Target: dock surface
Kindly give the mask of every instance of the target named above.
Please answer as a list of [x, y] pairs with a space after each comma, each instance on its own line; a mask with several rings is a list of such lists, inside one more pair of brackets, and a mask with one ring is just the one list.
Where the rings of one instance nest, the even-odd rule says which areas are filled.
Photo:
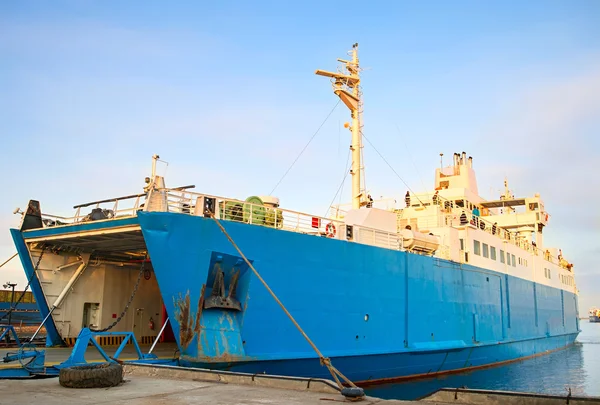
[[[34, 380], [0, 380], [0, 389], [3, 393], [0, 399], [0, 404], [15, 404], [38, 403], [48, 405], [126, 404], [135, 405], [169, 404], [173, 405], [184, 404], [242, 405], [251, 404], [263, 404], [320, 405], [346, 402], [341, 395], [315, 392], [290, 390], [220, 383], [169, 379], [137, 376], [126, 376], [124, 383], [117, 387], [98, 389], [71, 389], [60, 386], [57, 378]], [[358, 403], [366, 405], [379, 404], [384, 405], [417, 404], [413, 401], [382, 400], [375, 398], [369, 398]]]
[[[0, 404], [10, 404], [41, 403], [45, 405], [96, 404], [173, 404], [211, 404], [222, 405], [275, 404], [307, 405], [350, 402], [341, 395], [333, 382], [329, 380], [241, 373], [180, 367], [168, 365], [129, 363], [124, 365], [124, 382], [116, 387], [92, 389], [77, 389], [61, 387], [58, 378], [12, 379], [0, 379]], [[600, 404], [600, 398], [550, 395], [512, 392], [459, 389], [442, 389], [419, 401], [387, 400], [369, 397], [357, 403], [368, 405], [406, 405], [410, 404], [435, 405], [459, 404], [514, 405], [560, 405], [567, 403], [574, 405], [585, 405]], [[64, 361], [70, 352], [69, 348], [48, 350], [47, 365]], [[158, 357], [172, 358], [175, 348], [168, 343], [157, 348]], [[91, 346], [85, 356], [88, 361], [99, 361], [99, 354]], [[135, 357], [132, 347], [127, 349], [123, 357]], [[115, 347], [108, 348], [108, 352], [114, 351]]]
[[[0, 404], [10, 404], [41, 403], [45, 405], [98, 404], [164, 405], [193, 404], [237, 405], [272, 404], [309, 405], [335, 403], [356, 403], [347, 400], [337, 392], [332, 382], [328, 380], [296, 379], [288, 377], [221, 372], [165, 366], [129, 364], [125, 366], [124, 382], [117, 387], [90, 389], [63, 388], [57, 378], [10, 380], [0, 380]], [[585, 405], [600, 404], [600, 398], [582, 397], [564, 397], [512, 392], [453, 389], [443, 389], [419, 401], [386, 400], [367, 396], [358, 404], [369, 405], [473, 405], [477, 404], [496, 405], [561, 405], [567, 403], [573, 405]]]

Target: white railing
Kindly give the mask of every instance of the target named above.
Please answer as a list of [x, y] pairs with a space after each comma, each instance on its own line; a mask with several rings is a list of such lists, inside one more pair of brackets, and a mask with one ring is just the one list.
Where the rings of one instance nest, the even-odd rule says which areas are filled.
[[[168, 211], [171, 212], [201, 215], [204, 208], [197, 206], [205, 198], [215, 199], [215, 215], [222, 220], [234, 221], [280, 229], [301, 233], [323, 236], [338, 237], [338, 233], [343, 222], [290, 210], [244, 201], [180, 190], [167, 190], [166, 194]], [[330, 223], [334, 228], [327, 228]]]
[[[204, 203], [206, 199], [213, 199], [215, 215], [221, 220], [239, 222], [317, 236], [346, 240], [345, 225], [343, 221], [312, 215], [262, 204], [197, 193], [180, 189], [154, 189], [147, 194], [141, 194], [94, 202], [75, 206], [76, 212], [73, 217], [63, 217], [47, 214], [43, 214], [46, 226], [56, 226], [69, 225], [104, 219], [113, 219], [136, 216], [139, 210], [179, 213], [193, 215], [204, 215]], [[359, 226], [353, 226], [353, 242], [395, 250], [402, 250], [402, 240], [398, 233], [385, 231]]]
[[[168, 190], [166, 195], [169, 212], [174, 212], [198, 215], [202, 215], [204, 207], [198, 207], [203, 198], [210, 198], [215, 200], [215, 215], [222, 220], [233, 221], [274, 228], [294, 232], [345, 240], [344, 222], [337, 220], [261, 204], [186, 191], [180, 191]], [[397, 250], [401, 249], [401, 240], [398, 234], [360, 226], [354, 226], [353, 241], [358, 243], [390, 249]]]
[[516, 234], [502, 228], [498, 225], [486, 220], [481, 216], [476, 216], [471, 213], [465, 212], [466, 220], [463, 216], [461, 220], [462, 210], [459, 209], [460, 213], [456, 211], [446, 215], [445, 224], [452, 227], [468, 226], [472, 228], [481, 230], [497, 237], [507, 243], [514, 245], [531, 254], [542, 257], [550, 263], [555, 263], [566, 269], [568, 264], [563, 258], [552, 256], [549, 251], [544, 251], [538, 248], [535, 244], [517, 236]]
[[396, 233], [392, 233], [371, 228], [357, 227], [354, 233], [354, 241], [358, 243], [381, 247], [383, 248], [395, 250], [400, 250], [402, 245], [402, 238]]
[[408, 217], [403, 217], [403, 210], [396, 210], [397, 218], [397, 226], [399, 231], [406, 228], [407, 225], [410, 225], [412, 230], [421, 231], [430, 230], [433, 228], [443, 227], [445, 225], [449, 225], [444, 223], [444, 217], [440, 216], [439, 214], [423, 215]]
[[41, 214], [44, 225], [50, 227], [69, 225], [98, 220], [131, 217], [136, 216], [138, 211], [143, 209], [143, 204], [146, 194], [132, 195], [77, 205], [73, 207], [76, 211], [72, 217], [67, 217], [43, 213]]
[[[438, 201], [433, 203], [426, 203], [426, 206], [434, 207], [439, 206], [441, 214], [424, 215], [413, 217], [402, 217], [402, 210], [397, 211], [399, 228], [403, 224], [411, 225], [416, 224], [419, 229], [428, 229], [436, 227], [448, 226], [453, 227], [463, 227], [468, 226], [474, 229], [479, 229], [495, 236], [509, 243], [519, 247], [531, 253], [535, 253], [537, 247], [519, 238], [514, 234], [487, 220], [485, 216], [476, 216], [469, 212], [464, 208], [455, 206], [453, 201], [445, 200], [438, 196]], [[463, 211], [465, 215], [462, 216]]]

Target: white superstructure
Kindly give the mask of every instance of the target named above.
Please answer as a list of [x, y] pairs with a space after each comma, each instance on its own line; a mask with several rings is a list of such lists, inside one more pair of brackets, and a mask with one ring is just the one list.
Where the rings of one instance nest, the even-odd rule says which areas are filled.
[[[354, 227], [353, 232], [361, 232], [361, 227], [390, 232], [390, 221], [394, 220], [398, 236], [400, 248], [449, 260], [462, 264], [468, 264], [577, 293], [573, 272], [573, 266], [564, 258], [560, 249], [545, 246], [543, 242], [543, 232], [548, 223], [549, 215], [539, 194], [526, 198], [515, 198], [509, 190], [505, 179], [505, 193], [497, 200], [487, 201], [479, 195], [472, 157], [468, 157], [464, 152], [454, 154], [452, 166], [436, 169], [434, 190], [426, 193], [407, 193], [402, 208], [383, 207], [375, 200], [373, 208], [352, 209], [345, 211], [340, 207], [333, 207], [332, 216]], [[347, 235], [340, 233], [340, 239], [347, 239]]]

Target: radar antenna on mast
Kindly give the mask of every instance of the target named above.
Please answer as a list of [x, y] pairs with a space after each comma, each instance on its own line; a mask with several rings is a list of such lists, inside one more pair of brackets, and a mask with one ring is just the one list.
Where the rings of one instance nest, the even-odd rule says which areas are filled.
[[315, 73], [319, 75], [332, 78], [334, 92], [350, 110], [352, 119], [352, 124], [351, 128], [352, 136], [352, 142], [350, 147], [352, 156], [352, 164], [350, 172], [352, 176], [352, 205], [353, 209], [357, 209], [368, 202], [364, 197], [364, 190], [361, 184], [361, 159], [362, 137], [360, 121], [360, 109], [361, 105], [359, 84], [360, 80], [359, 74], [360, 72], [358, 56], [358, 43], [355, 43], [349, 53], [352, 57], [351, 61], [340, 59], [337, 60], [343, 64], [342, 71], [334, 72], [325, 71], [318, 69]]

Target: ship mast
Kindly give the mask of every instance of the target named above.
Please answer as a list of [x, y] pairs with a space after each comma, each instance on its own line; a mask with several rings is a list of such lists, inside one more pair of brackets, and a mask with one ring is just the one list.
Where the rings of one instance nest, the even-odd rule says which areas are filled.
[[316, 70], [315, 74], [332, 78], [334, 92], [350, 110], [352, 119], [352, 124], [351, 128], [352, 136], [352, 142], [350, 147], [352, 154], [352, 164], [350, 172], [352, 176], [352, 208], [357, 209], [361, 207], [363, 198], [363, 191], [361, 188], [361, 158], [362, 136], [360, 125], [360, 91], [359, 87], [360, 81], [359, 73], [358, 46], [356, 42], [349, 53], [352, 57], [351, 61], [340, 59], [337, 60], [343, 64], [341, 71], [335, 72], [331, 72], [320, 70]]

